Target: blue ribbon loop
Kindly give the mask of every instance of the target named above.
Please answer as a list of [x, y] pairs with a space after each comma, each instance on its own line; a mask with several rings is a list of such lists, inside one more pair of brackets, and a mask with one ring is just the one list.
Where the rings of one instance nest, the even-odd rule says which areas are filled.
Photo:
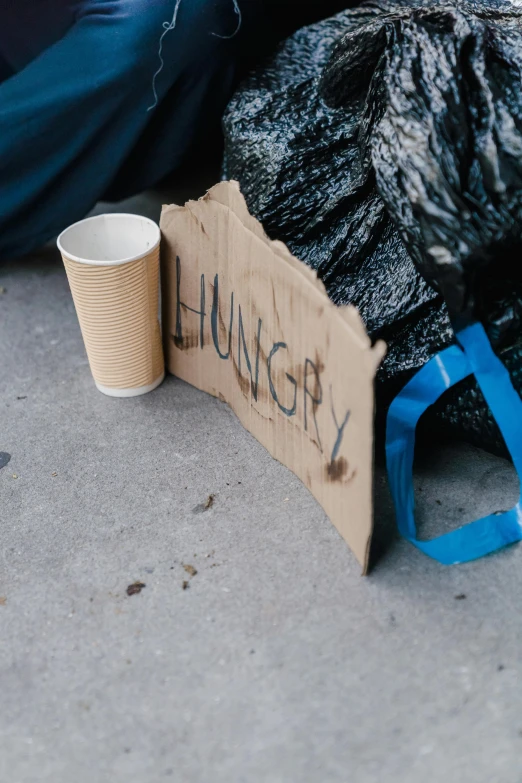
[[463, 379], [473, 374], [501, 431], [519, 477], [522, 475], [522, 401], [512, 384], [508, 371], [494, 352], [482, 324], [476, 323], [456, 334], [458, 344], [445, 349], [434, 357], [415, 375], [394, 400], [388, 412], [386, 439], [386, 457], [389, 480], [400, 533], [425, 554], [445, 565], [467, 562], [481, 557], [522, 539], [522, 497], [512, 510], [489, 515], [429, 541], [420, 541], [417, 537], [414, 513], [414, 497], [412, 477], [416, 426], [422, 414], [447, 390]]

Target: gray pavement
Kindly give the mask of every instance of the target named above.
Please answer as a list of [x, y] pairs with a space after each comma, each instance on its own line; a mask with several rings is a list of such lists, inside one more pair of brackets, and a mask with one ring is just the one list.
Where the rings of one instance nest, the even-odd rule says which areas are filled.
[[[225, 405], [172, 378], [151, 395], [131, 400], [111, 400], [97, 392], [92, 382], [64, 272], [54, 248], [0, 268], [0, 396], [0, 451], [12, 455], [0, 473], [0, 783], [153, 783], [170, 780], [188, 783], [514, 783], [522, 782], [522, 547], [516, 546], [478, 562], [453, 568], [438, 566], [396, 536], [382, 467], [376, 478], [376, 562], [370, 576], [363, 579], [355, 559], [307, 490], [248, 434]], [[467, 446], [425, 447], [415, 470], [422, 531], [430, 534], [515, 502], [518, 486], [510, 464]], [[129, 206], [157, 217], [157, 202], [143, 197]], [[129, 598], [125, 588], [138, 580], [147, 586]], [[216, 497], [211, 509], [200, 510], [211, 493]]]

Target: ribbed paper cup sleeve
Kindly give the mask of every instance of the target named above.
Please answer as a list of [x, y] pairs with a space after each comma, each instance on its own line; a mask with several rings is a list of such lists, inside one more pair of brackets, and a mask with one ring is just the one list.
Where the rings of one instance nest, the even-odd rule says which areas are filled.
[[115, 396], [133, 396], [150, 390], [159, 384], [164, 376], [164, 361], [158, 315], [159, 287], [159, 245], [147, 255], [138, 259], [112, 266], [108, 265], [98, 266], [70, 259], [62, 252], [63, 259], [82, 333], [92, 374], [99, 389]]

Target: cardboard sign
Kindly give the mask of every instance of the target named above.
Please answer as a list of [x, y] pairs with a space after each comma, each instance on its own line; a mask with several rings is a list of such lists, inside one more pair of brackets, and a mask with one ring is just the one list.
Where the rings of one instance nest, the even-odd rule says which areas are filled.
[[200, 201], [163, 208], [161, 223], [162, 234], [163, 328], [167, 369], [190, 384], [227, 402], [243, 424], [275, 458], [292, 470], [308, 487], [347, 542], [366, 572], [373, 525], [372, 510], [373, 426], [374, 408], [373, 379], [385, 349], [383, 343], [372, 347], [357, 311], [351, 307], [338, 308], [330, 301], [315, 272], [292, 256], [284, 244], [267, 238], [260, 223], [250, 215], [236, 182], [215, 185]]

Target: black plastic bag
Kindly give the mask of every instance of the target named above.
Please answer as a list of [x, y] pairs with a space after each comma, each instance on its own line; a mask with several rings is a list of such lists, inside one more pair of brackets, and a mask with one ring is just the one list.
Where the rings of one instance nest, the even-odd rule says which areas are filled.
[[[270, 236], [284, 240], [295, 254], [319, 272], [334, 302], [356, 304], [372, 337], [384, 337], [390, 349], [379, 374], [378, 396], [382, 410], [415, 369], [454, 340], [454, 332], [476, 319], [482, 320], [496, 349], [509, 368], [517, 390], [522, 388], [522, 343], [521, 339], [522, 283], [519, 259], [522, 215], [522, 9], [510, 2], [433, 3], [411, 2], [369, 2], [298, 32], [262, 67], [250, 76], [233, 98], [224, 120], [226, 143], [225, 175], [238, 180], [252, 212], [261, 220]], [[473, 381], [466, 381], [442, 399], [435, 414], [455, 431], [488, 448], [502, 450], [501, 438]]]

